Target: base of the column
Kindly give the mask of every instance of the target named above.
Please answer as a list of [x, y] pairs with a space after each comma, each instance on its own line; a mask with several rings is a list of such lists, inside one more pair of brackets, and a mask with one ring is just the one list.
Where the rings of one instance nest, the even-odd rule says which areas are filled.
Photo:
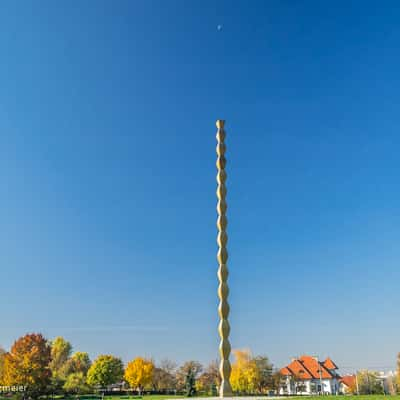
[[224, 380], [221, 382], [220, 390], [219, 388], [219, 394], [220, 398], [232, 397], [233, 395], [231, 386], [229, 382]]

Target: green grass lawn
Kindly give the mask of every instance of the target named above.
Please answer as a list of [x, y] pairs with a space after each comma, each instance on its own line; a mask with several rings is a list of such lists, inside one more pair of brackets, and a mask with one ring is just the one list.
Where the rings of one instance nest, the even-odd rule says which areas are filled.
[[[307, 400], [400, 400], [400, 395], [391, 396], [387, 395], [386, 396], [382, 395], [370, 395], [350, 396], [352, 395], [344, 396], [333, 396], [335, 395], [327, 396], [292, 396], [288, 398], [294, 400], [297, 398], [298, 400], [302, 399]], [[105, 400], [155, 400], [176, 399], [180, 399], [185, 398], [185, 396], [163, 395], [145, 395], [141, 397], [135, 396], [126, 397], [128, 396], [106, 396]], [[268, 397], [266, 396], [250, 396], [255, 398], [260, 397]], [[282, 400], [286, 397], [282, 396]], [[240, 397], [237, 398], [240, 400]]]
[[[163, 395], [156, 395], [134, 396], [126, 396], [128, 395], [120, 396], [117, 395], [113, 396], [105, 396], [103, 400], [156, 400], [177, 399], [181, 399], [186, 396]], [[64, 400], [62, 399], [70, 400], [74, 400], [78, 398], [82, 400], [98, 400], [102, 397], [95, 395], [92, 396], [88, 395], [83, 395], [81, 396], [72, 396], [65, 398], [61, 396], [55, 396], [55, 400]], [[0, 400], [11, 400], [14, 398], [13, 396], [9, 397], [5, 397], [0, 394]], [[48, 398], [51, 399], [51, 397]]]
[[[382, 395], [370, 395], [350, 396], [352, 395], [344, 396], [292, 396], [288, 399], [309, 400], [400, 400], [400, 395], [391, 396], [387, 395], [386, 396]], [[117, 396], [105, 396], [104, 400], [155, 400], [178, 399], [182, 399], [186, 397], [182, 395], [173, 396], [175, 395], [144, 395], [140, 397], [138, 396]], [[243, 396], [246, 397], [268, 397], [264, 395], [265, 396]], [[81, 400], [90, 400], [87, 396], [86, 398]], [[204, 396], [195, 396], [198, 397], [206, 397]], [[286, 397], [282, 396], [282, 400]], [[237, 398], [240, 400], [240, 397]]]
[[[302, 399], [307, 400], [400, 400], [400, 395], [391, 396], [377, 395], [344, 396], [335, 396], [292, 396], [288, 398], [294, 400], [296, 397], [298, 400]], [[138, 396], [120, 396], [116, 395], [114, 396], [105, 396], [103, 400], [155, 400], [178, 399], [182, 399], [186, 397], [182, 395], [173, 396], [175, 395], [145, 395], [140, 397]], [[90, 395], [80, 396], [81, 400], [90, 400]], [[5, 397], [0, 395], [0, 400], [10, 400], [10, 397]], [[93, 399], [98, 399], [99, 397], [93, 395]], [[68, 400], [73, 400], [75, 397], [69, 397]], [[265, 396], [251, 396], [254, 397], [267, 397]], [[202, 397], [201, 395], [196, 397]], [[282, 399], [286, 398], [282, 396]], [[241, 398], [238, 396], [238, 400]]]
[[343, 396], [342, 395], [338, 396], [306, 396], [304, 397], [308, 400], [319, 400], [324, 399], [328, 400], [330, 399], [335, 400], [333, 399], [342, 400], [382, 400], [387, 398], [389, 400], [400, 400], [400, 395], [393, 395], [395, 396], [386, 395], [386, 396], [382, 394], [383, 395], [363, 395], [355, 396], [351, 395]]
[[143, 396], [105, 396], [105, 400], [119, 400], [117, 399], [124, 400], [163, 400], [172, 398], [175, 399], [180, 399], [185, 397], [186, 396], [162, 395], [145, 395]]
[[[349, 395], [345, 396], [292, 396], [288, 398], [294, 400], [297, 398], [298, 400], [302, 399], [307, 400], [400, 400], [400, 395], [391, 396], [387, 395], [386, 396], [382, 395], [367, 395], [353, 396]], [[137, 396], [105, 396], [105, 400], [154, 400], [177, 399], [181, 399], [186, 397], [181, 395], [176, 396], [172, 395], [145, 395], [141, 397]], [[250, 396], [253, 397], [268, 397], [264, 395], [265, 396]], [[195, 396], [198, 397], [205, 397], [203, 396]], [[286, 398], [282, 396], [282, 399]], [[246, 397], [251, 397], [249, 396], [243, 396]], [[240, 400], [240, 397], [237, 398]]]

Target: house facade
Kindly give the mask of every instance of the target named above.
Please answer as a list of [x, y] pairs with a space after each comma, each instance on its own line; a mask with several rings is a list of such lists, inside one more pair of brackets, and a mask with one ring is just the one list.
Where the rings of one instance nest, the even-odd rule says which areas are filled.
[[280, 395], [288, 395], [299, 394], [303, 395], [322, 394], [337, 394], [340, 392], [341, 378], [337, 371], [338, 369], [337, 365], [329, 358], [324, 361], [319, 361], [317, 357], [303, 355], [303, 356], [293, 359], [290, 364], [280, 370], [283, 377], [283, 382], [279, 391]]

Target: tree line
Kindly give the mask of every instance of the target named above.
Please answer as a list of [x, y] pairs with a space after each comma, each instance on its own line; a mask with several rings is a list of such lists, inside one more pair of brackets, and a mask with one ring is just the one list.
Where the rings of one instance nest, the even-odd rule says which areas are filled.
[[[73, 352], [72, 344], [62, 337], [58, 337], [50, 341], [37, 332], [23, 336], [15, 341], [9, 351], [0, 348], [0, 391], [5, 392], [7, 387], [11, 393], [15, 388], [24, 387], [24, 397], [36, 398], [40, 395], [79, 395], [116, 390], [128, 392], [135, 391], [139, 394], [146, 392], [165, 394], [183, 394], [190, 396], [198, 394], [217, 395], [220, 382], [218, 363], [214, 361], [205, 366], [194, 360], [188, 361], [179, 366], [171, 360], [166, 360], [156, 363], [151, 358], [137, 357], [125, 364], [120, 358], [113, 355], [100, 355], [92, 362], [88, 353], [79, 351]], [[271, 391], [277, 394], [286, 380], [273, 366], [268, 357], [260, 355], [254, 357], [249, 350], [233, 350], [234, 360], [232, 364], [231, 383], [233, 391], [237, 394], [267, 394]], [[348, 392], [356, 394], [382, 394], [384, 390], [382, 378], [375, 372], [364, 370], [357, 372], [353, 387], [349, 388]], [[391, 394], [400, 393], [400, 352], [397, 363], [398, 369], [397, 376], [386, 378], [386, 390]]]
[[[42, 334], [32, 333], [24, 336], [15, 341], [9, 351], [0, 348], [0, 386], [13, 392], [13, 388], [24, 387], [26, 397], [36, 398], [40, 395], [80, 395], [111, 390], [134, 391], [140, 394], [146, 391], [169, 394], [183, 394], [190, 396], [197, 394], [217, 395], [220, 382], [218, 365], [216, 360], [205, 366], [196, 361], [188, 361], [179, 366], [174, 361], [166, 360], [156, 363], [151, 359], [137, 356], [125, 365], [121, 359], [113, 355], [100, 355], [92, 362], [88, 353], [79, 351], [73, 352], [72, 344], [60, 336], [49, 342]], [[252, 356], [249, 350], [235, 350], [232, 368], [231, 383], [233, 389], [236, 393], [257, 394], [264, 394], [271, 390], [278, 390], [281, 380], [279, 372], [275, 371], [267, 356]]]
[[346, 394], [373, 395], [379, 395], [386, 394], [395, 395], [399, 393], [398, 375], [392, 376], [387, 376], [384, 380], [378, 372], [365, 369], [359, 371], [354, 375], [354, 379], [352, 384], [346, 389]]
[[397, 354], [397, 366], [396, 373], [392, 375], [389, 374], [383, 379], [380, 373], [367, 369], [363, 369], [355, 373], [353, 382], [347, 389], [347, 394], [372, 395], [378, 395], [385, 394], [396, 395], [400, 394], [400, 353]]

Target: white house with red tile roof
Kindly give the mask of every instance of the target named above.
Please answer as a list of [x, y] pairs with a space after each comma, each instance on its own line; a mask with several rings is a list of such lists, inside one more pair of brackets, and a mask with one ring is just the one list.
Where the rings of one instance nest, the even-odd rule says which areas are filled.
[[280, 370], [281, 374], [284, 376], [283, 383], [280, 390], [280, 394], [289, 394], [287, 395], [298, 394], [308, 395], [315, 394], [338, 394], [340, 390], [340, 376], [337, 372], [338, 368], [336, 364], [329, 358], [322, 362], [319, 361], [317, 357], [304, 355], [299, 358], [293, 359], [290, 364]]

